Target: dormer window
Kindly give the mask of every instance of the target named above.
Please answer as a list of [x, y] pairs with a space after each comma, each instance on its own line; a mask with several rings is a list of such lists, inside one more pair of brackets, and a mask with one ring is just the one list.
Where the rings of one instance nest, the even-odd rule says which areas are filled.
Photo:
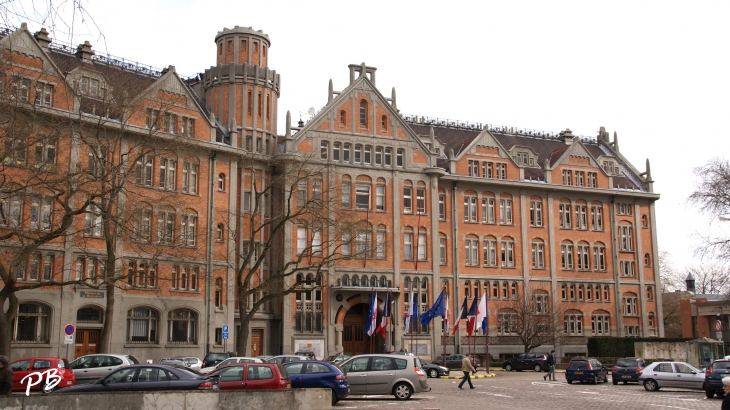
[[614, 175], [619, 174], [620, 171], [618, 165], [617, 165], [612, 161], [603, 161], [602, 166], [602, 167], [606, 173], [610, 175]]
[[515, 157], [514, 158], [517, 165], [525, 166], [529, 164], [531, 164], [529, 152], [517, 152]]
[[92, 97], [103, 97], [104, 90], [101, 86], [101, 82], [97, 79], [85, 76], [82, 76], [80, 83], [80, 92], [85, 95]]

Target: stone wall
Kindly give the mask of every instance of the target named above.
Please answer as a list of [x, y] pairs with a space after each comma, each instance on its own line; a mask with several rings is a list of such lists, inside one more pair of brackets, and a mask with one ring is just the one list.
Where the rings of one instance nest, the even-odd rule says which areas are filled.
[[261, 409], [298, 409], [302, 410], [331, 408], [331, 391], [327, 389], [291, 389], [278, 391], [270, 390], [210, 391], [129, 392], [107, 393], [90, 393], [68, 394], [57, 393], [48, 395], [16, 393], [10, 396], [0, 396], [0, 410], [43, 409], [66, 410], [86, 410], [100, 408], [100, 403], [106, 410], [167, 410], [171, 409], [182, 410], [204, 409], [208, 410]]

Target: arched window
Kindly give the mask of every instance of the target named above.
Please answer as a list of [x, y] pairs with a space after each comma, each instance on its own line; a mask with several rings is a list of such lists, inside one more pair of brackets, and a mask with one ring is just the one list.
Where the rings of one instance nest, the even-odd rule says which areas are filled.
[[357, 275], [353, 275], [352, 278], [352, 282], [353, 283], [350, 285], [355, 287], [359, 286], [359, 276]]
[[342, 126], [346, 126], [346, 112], [343, 110], [341, 110], [339, 114], [340, 125]]
[[187, 309], [178, 309], [170, 312], [168, 318], [168, 343], [181, 344], [197, 344], [197, 323], [198, 315], [194, 311]]
[[647, 286], [647, 300], [652, 300], [654, 299], [654, 295], [653, 288], [652, 286]]
[[610, 315], [607, 311], [603, 310], [595, 310], [591, 315], [591, 321], [592, 331], [594, 335], [600, 335], [605, 336], [610, 335]]
[[367, 128], [367, 101], [361, 99], [360, 104], [360, 127], [363, 128]]
[[583, 335], [583, 315], [581, 311], [575, 310], [568, 310], [564, 315], [564, 330], [565, 334], [570, 335]]
[[517, 321], [518, 315], [516, 311], [512, 309], [500, 309], [497, 314], [497, 333], [500, 335], [512, 335], [517, 334]]
[[103, 324], [103, 316], [102, 309], [96, 307], [86, 306], [88, 307], [83, 307], [77, 310], [77, 323]]
[[644, 256], [644, 263], [645, 267], [650, 267], [651, 265], [651, 257], [649, 253], [646, 253]]
[[158, 329], [159, 315], [157, 311], [153, 309], [144, 307], [129, 309], [127, 316], [127, 343], [152, 343], [157, 344], [159, 340], [158, 337]]
[[20, 303], [18, 306], [17, 315], [14, 320], [13, 339], [13, 343], [50, 343], [50, 321], [51, 309], [46, 305], [38, 303]]
[[220, 278], [216, 278], [215, 283], [215, 293], [214, 300], [216, 308], [221, 308], [223, 303], [223, 292], [222, 279]]
[[224, 228], [223, 224], [218, 224], [216, 227], [216, 240], [219, 241], [223, 241], [224, 239], [224, 235], [223, 237]]
[[225, 174], [222, 173], [218, 175], [218, 187], [217, 185], [218, 191], [225, 191]]
[[383, 115], [381, 118], [381, 127], [383, 131], [387, 131], [387, 116]]
[[642, 215], [641, 219], [642, 227], [644, 228], [648, 228], [648, 219], [647, 215]]
[[567, 270], [572, 270], [574, 266], [573, 261], [574, 260], [573, 255], [573, 243], [569, 241], [563, 241], [561, 244], [561, 253], [562, 269]]
[[532, 296], [532, 303], [533, 305], [531, 310], [535, 314], [547, 314], [549, 311], [549, 295], [547, 291], [543, 290], [536, 290]]
[[628, 292], [624, 294], [622, 299], [623, 305], [623, 314], [626, 316], [638, 316], [638, 299], [636, 294]]
[[198, 216], [196, 211], [192, 209], [187, 209], [181, 214], [180, 219], [181, 224], [180, 227], [180, 245], [185, 246], [191, 246], [191, 247], [196, 245], [196, 229]]
[[388, 287], [388, 284], [386, 279], [385, 276], [381, 276], [379, 280], [379, 287], [383, 287], [384, 288]]
[[342, 286], [346, 287], [350, 286], [350, 280], [348, 275], [343, 275], [342, 279], [341, 280]]
[[368, 279], [367, 277], [363, 275], [361, 278], [361, 286], [363, 287], [367, 287], [368, 285]]
[[375, 276], [371, 276], [370, 281], [370, 287], [373, 288], [377, 286], [377, 278]]

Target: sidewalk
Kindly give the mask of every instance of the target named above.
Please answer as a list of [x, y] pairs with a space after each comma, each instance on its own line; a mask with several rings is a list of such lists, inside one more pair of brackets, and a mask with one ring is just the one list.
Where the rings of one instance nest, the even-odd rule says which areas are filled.
[[[480, 379], [496, 377], [496, 373], [482, 374], [477, 373], [476, 375], [472, 375], [471, 378], [474, 379]], [[456, 372], [451, 372], [449, 376], [440, 376], [441, 379], [459, 379], [459, 380], [463, 378], [463, 372], [458, 372], [459, 374], [458, 376], [450, 375]]]

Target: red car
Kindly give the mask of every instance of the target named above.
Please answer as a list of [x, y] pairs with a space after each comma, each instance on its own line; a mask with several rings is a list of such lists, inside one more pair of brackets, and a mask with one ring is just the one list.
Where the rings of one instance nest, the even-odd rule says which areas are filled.
[[[31, 384], [30, 390], [35, 391], [41, 391], [45, 393], [49, 393], [57, 389], [73, 386], [75, 385], [75, 377], [73, 371], [69, 368], [69, 364], [67, 360], [63, 358], [53, 357], [32, 357], [30, 358], [24, 358], [13, 361], [9, 364], [14, 373], [12, 390], [26, 392], [28, 389], [28, 384]], [[52, 369], [56, 370], [56, 379], [50, 374]], [[52, 383], [60, 377], [60, 381], [54, 386]], [[25, 377], [25, 381], [21, 382]]]
[[281, 364], [273, 363], [237, 363], [222, 367], [209, 374], [209, 376], [218, 378], [220, 390], [253, 389], [291, 389], [291, 383], [288, 375], [285, 369]]

